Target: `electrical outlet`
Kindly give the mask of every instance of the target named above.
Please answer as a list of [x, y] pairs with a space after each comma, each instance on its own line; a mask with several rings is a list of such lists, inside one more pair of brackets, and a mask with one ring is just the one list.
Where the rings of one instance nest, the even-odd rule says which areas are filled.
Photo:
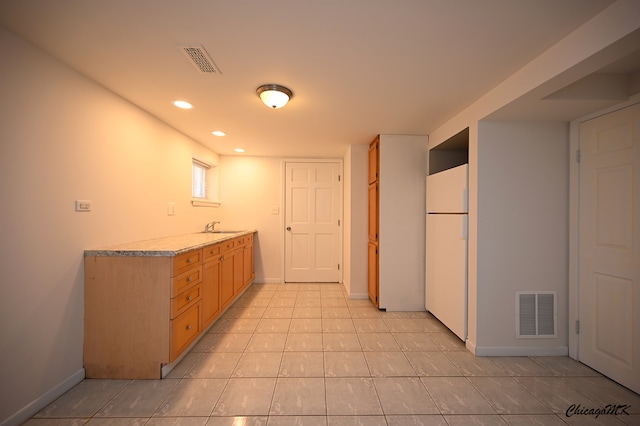
[[168, 203], [167, 214], [170, 216], [172, 216], [176, 214], [176, 203], [174, 202], [170, 202]]
[[271, 214], [274, 215], [278, 215], [279, 213], [279, 208], [276, 206], [272, 206], [271, 209]]
[[79, 212], [88, 212], [92, 211], [92, 201], [88, 200], [76, 200], [75, 203], [75, 210]]

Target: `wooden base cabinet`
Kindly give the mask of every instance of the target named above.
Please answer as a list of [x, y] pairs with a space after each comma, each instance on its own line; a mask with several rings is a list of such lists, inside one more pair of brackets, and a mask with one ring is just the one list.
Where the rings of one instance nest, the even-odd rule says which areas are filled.
[[202, 280], [203, 276], [202, 261], [202, 250], [194, 250], [174, 257], [172, 261], [171, 312], [170, 322], [171, 326], [170, 339], [170, 362], [176, 360], [181, 353], [199, 336], [203, 328], [202, 303]]
[[253, 280], [255, 276], [253, 266], [253, 234], [249, 234], [242, 237], [239, 237], [225, 245], [222, 249], [221, 266], [221, 297], [222, 309], [228, 306]]
[[221, 287], [220, 294], [222, 309], [226, 308], [233, 300], [234, 296], [234, 290], [233, 286], [234, 282], [234, 270], [235, 252], [224, 253], [221, 259], [221, 280], [220, 285]]
[[203, 269], [202, 295], [203, 315], [203, 322], [206, 329], [217, 317], [221, 312], [222, 307], [220, 300], [221, 270], [221, 245], [217, 244], [203, 248], [203, 256], [204, 260]]
[[237, 246], [234, 252], [234, 271], [233, 282], [234, 296], [238, 295], [243, 290], [245, 286], [244, 279], [244, 239], [241, 239], [241, 241], [237, 241]]
[[202, 306], [202, 301], [200, 300], [189, 309], [171, 320], [171, 336], [170, 338], [171, 346], [170, 361], [176, 360], [183, 351], [199, 336], [203, 329]]
[[254, 235], [250, 234], [245, 237], [245, 245], [243, 251], [244, 263], [243, 261], [244, 267], [243, 272], [244, 286], [248, 286], [253, 280], [255, 276], [253, 265], [254, 263], [254, 255], [253, 236]]
[[171, 257], [116, 257], [92, 256], [85, 258], [85, 309], [84, 366], [87, 378], [133, 379], [152, 378], [160, 378], [162, 364], [169, 362], [171, 324], [169, 315], [171, 300]]
[[[151, 255], [127, 256], [107, 255], [85, 256], [85, 313], [84, 366], [87, 378], [124, 379], [161, 379], [163, 365], [176, 361], [203, 333], [253, 280], [253, 234], [214, 244], [174, 256], [155, 256]], [[240, 267], [235, 267], [237, 259]]]

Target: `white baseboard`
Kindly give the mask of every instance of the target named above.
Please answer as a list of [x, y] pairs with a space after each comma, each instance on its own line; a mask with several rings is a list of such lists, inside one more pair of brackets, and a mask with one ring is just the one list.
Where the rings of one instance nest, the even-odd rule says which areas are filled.
[[15, 426], [20, 425], [25, 422], [56, 399], [65, 393], [79, 383], [85, 378], [85, 370], [82, 368], [31, 402], [7, 418], [0, 421], [0, 426]]
[[369, 298], [368, 293], [352, 293], [350, 294], [349, 295], [349, 299], [354, 300], [364, 300]]
[[474, 342], [472, 342], [468, 337], [466, 341], [465, 340], [465, 345], [466, 347], [472, 354], [477, 355], [476, 352], [476, 346]]
[[[478, 356], [569, 356], [568, 346], [561, 346], [559, 347], [475, 347], [475, 355]], [[467, 347], [469, 348], [471, 344], [467, 343]]]
[[259, 284], [280, 284], [284, 282], [279, 278], [263, 278], [258, 281], [259, 280], [254, 280], [254, 283]]

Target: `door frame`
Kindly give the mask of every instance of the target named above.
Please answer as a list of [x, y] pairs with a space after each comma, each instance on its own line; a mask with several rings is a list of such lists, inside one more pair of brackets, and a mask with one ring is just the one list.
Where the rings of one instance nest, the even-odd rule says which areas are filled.
[[579, 217], [580, 169], [577, 157], [580, 146], [580, 126], [583, 122], [615, 112], [640, 103], [640, 95], [634, 95], [627, 101], [593, 113], [570, 122], [569, 149], [570, 166], [569, 237], [569, 310], [568, 315], [569, 325], [569, 357], [580, 361], [578, 334], [576, 332], [576, 323], [579, 318], [579, 254]]
[[338, 198], [340, 203], [340, 221], [341, 225], [338, 230], [339, 234], [338, 237], [340, 243], [338, 249], [338, 257], [342, 266], [338, 272], [338, 282], [343, 285], [344, 268], [345, 270], [343, 249], [344, 247], [344, 167], [342, 158], [283, 158], [281, 161], [281, 203], [280, 210], [282, 213], [280, 218], [281, 250], [281, 284], [286, 282], [285, 276], [286, 246], [286, 230], [286, 167], [287, 163], [338, 163], [339, 167], [340, 181]]

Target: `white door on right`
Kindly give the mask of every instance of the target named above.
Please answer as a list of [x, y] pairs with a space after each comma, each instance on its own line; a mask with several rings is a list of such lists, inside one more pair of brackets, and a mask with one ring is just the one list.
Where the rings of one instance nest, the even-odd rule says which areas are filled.
[[579, 360], [636, 392], [640, 391], [640, 104], [588, 121], [580, 125], [580, 143], [581, 157], [580, 168], [579, 247], [579, 318], [580, 324], [578, 354]]

